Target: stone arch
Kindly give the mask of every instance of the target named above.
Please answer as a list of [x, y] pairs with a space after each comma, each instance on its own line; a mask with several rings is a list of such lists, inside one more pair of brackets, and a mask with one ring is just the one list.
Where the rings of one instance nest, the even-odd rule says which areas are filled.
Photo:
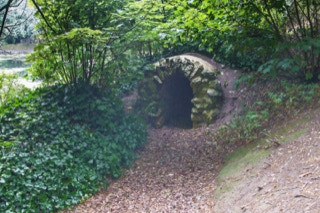
[[216, 78], [219, 72], [216, 68], [204, 61], [196, 57], [176, 56], [161, 60], [145, 73], [145, 78], [139, 83], [138, 93], [139, 97], [137, 103], [137, 107], [143, 111], [149, 122], [158, 127], [165, 125], [172, 125], [180, 127], [197, 127], [204, 123], [212, 123], [219, 113], [222, 105], [222, 91], [220, 82]]

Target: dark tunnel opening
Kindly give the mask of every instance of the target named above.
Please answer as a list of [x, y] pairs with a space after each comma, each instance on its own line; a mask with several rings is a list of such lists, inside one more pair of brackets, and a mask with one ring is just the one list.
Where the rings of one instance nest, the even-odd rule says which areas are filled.
[[177, 127], [180, 128], [192, 128], [191, 112], [193, 105], [191, 101], [193, 97], [193, 91], [190, 85], [190, 82], [188, 78], [186, 78], [182, 72], [175, 72], [163, 82], [162, 86], [159, 93], [162, 100], [164, 113], [166, 118], [164, 125]]

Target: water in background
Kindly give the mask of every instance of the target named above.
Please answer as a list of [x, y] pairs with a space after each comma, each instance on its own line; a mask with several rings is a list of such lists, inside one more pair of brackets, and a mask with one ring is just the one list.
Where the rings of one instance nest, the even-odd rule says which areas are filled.
[[29, 88], [34, 88], [40, 85], [42, 83], [39, 81], [33, 81], [29, 79], [25, 78], [27, 72], [26, 70], [31, 64], [25, 62], [26, 56], [26, 54], [1, 54], [0, 57], [0, 72], [3, 72], [7, 74], [15, 74], [19, 75], [18, 82], [24, 85]]

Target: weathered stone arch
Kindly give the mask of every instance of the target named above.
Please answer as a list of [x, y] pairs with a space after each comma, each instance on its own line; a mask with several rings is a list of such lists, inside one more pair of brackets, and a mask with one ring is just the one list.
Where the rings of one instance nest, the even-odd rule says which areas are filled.
[[160, 60], [152, 69], [146, 72], [144, 80], [140, 82], [138, 90], [139, 96], [137, 106], [143, 110], [149, 121], [158, 127], [171, 122], [177, 115], [181, 113], [181, 118], [189, 119], [190, 127], [197, 127], [204, 123], [210, 124], [219, 113], [222, 105], [222, 98], [223, 96], [220, 83], [216, 77], [219, 72], [215, 67], [196, 57], [176, 56]]

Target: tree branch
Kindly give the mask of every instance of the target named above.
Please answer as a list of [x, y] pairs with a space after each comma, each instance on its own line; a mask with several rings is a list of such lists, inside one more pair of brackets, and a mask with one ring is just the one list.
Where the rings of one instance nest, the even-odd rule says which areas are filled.
[[0, 11], [5, 10], [5, 12], [3, 18], [1, 27], [0, 32], [0, 37], [2, 36], [4, 28], [5, 28], [5, 23], [9, 10], [10, 6], [13, 1], [14, 0], [9, 0], [6, 5], [2, 8], [1, 7]]
[[35, 6], [37, 10], [38, 11], [45, 22], [46, 24], [50, 29], [52, 31], [55, 33], [56, 32], [52, 27], [47, 20], [38, 4], [37, 4], [35, 0], [31, 0], [32, 2]]

